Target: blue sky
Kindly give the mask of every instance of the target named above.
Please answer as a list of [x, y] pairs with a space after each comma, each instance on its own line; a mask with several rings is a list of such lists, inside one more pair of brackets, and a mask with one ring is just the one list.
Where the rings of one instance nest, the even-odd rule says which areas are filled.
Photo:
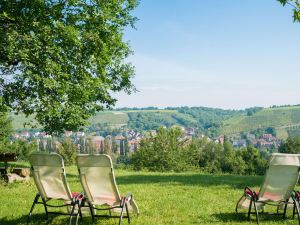
[[133, 14], [140, 19], [136, 24], [137, 30], [127, 29], [125, 37], [129, 41], [134, 53], [129, 59], [136, 68], [136, 77], [132, 80], [139, 92], [129, 95], [121, 93], [117, 95], [118, 100], [117, 107], [135, 107], [156, 106], [160, 107], [173, 106], [204, 106], [231, 109], [237, 109], [255, 106], [265, 106], [288, 104], [300, 104], [299, 51], [300, 23], [293, 23], [291, 7], [283, 7], [275, 0], [218, 0], [214, 1], [196, 0], [141, 0], [140, 4]]

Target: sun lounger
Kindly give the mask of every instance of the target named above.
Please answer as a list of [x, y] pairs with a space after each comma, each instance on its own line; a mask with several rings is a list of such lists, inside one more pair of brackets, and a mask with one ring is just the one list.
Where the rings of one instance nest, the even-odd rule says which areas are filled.
[[[299, 203], [297, 200], [296, 192], [294, 192], [294, 188], [297, 183], [299, 175], [300, 161], [300, 155], [296, 154], [285, 154], [275, 153], [271, 155], [269, 163], [269, 167], [264, 178], [263, 184], [261, 186], [259, 192], [256, 192], [247, 187], [244, 190], [243, 196], [238, 200], [236, 207], [236, 212], [238, 212], [238, 209], [248, 209], [248, 218], [250, 221], [250, 215], [255, 213], [257, 225], [259, 222], [259, 214], [264, 212], [265, 206], [268, 205], [277, 206], [277, 212], [272, 214], [282, 215], [285, 219], [288, 205], [292, 205], [294, 209], [293, 213], [297, 212], [299, 224], [300, 224], [299, 209]], [[278, 212], [283, 209], [283, 212]]]
[[[136, 203], [133, 198], [132, 194], [129, 194], [124, 197], [120, 197], [119, 191], [116, 184], [112, 162], [110, 156], [106, 155], [78, 155], [77, 158], [77, 164], [81, 182], [86, 198], [86, 206], [80, 206], [83, 207], [89, 207], [93, 221], [95, 217], [119, 218], [119, 224], [121, 225], [122, 221], [122, 218], [127, 218], [130, 224], [130, 212], [135, 212], [137, 215], [139, 212]], [[108, 214], [99, 214], [96, 212], [108, 210]], [[119, 215], [112, 215], [115, 211]], [[123, 214], [125, 210], [126, 215]]]
[[[35, 197], [27, 220], [27, 224], [29, 224], [32, 214], [34, 208], [36, 204], [42, 204], [44, 207], [47, 219], [48, 219], [48, 214], [52, 214], [69, 215], [69, 224], [73, 223], [71, 218], [76, 217], [76, 225], [78, 222], [78, 216], [81, 215], [80, 211], [74, 209], [78, 209], [83, 199], [83, 195], [79, 193], [71, 193], [69, 187], [66, 180], [65, 168], [63, 160], [61, 156], [55, 153], [51, 154], [46, 154], [37, 153], [30, 155], [29, 159], [33, 175], [34, 181], [38, 190], [38, 192]], [[48, 207], [64, 207], [69, 210], [65, 213], [61, 212], [54, 212], [48, 211]], [[60, 200], [64, 202], [62, 205], [51, 205], [48, 203], [52, 200]], [[41, 201], [38, 200], [41, 198]]]

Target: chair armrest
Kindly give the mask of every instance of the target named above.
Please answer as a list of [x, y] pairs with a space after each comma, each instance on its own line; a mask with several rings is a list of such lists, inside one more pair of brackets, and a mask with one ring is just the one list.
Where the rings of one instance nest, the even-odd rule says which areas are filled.
[[300, 192], [295, 190], [293, 190], [292, 195], [293, 198], [294, 196], [295, 200], [299, 201], [300, 199]]
[[85, 199], [84, 193], [83, 192], [81, 193], [74, 193], [73, 191], [72, 196], [72, 198], [76, 201], [81, 201]]
[[246, 186], [244, 189], [244, 192], [245, 196], [248, 195], [252, 198], [254, 199], [252, 200], [258, 200], [258, 194], [254, 191], [250, 189], [250, 188]]
[[124, 197], [123, 196], [122, 201], [123, 205], [124, 203], [128, 203], [132, 198], [132, 194], [130, 193], [129, 193]]

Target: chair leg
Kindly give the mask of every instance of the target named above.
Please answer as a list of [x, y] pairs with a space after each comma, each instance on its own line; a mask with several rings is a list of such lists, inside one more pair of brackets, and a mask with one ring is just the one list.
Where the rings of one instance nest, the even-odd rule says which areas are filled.
[[298, 217], [298, 224], [300, 225], [300, 215], [298, 203], [296, 203], [296, 209]]
[[284, 207], [283, 218], [284, 220], [286, 217], [287, 205], [288, 201], [289, 200], [287, 200]]
[[295, 212], [295, 208], [297, 213], [298, 219], [298, 224], [300, 225], [300, 217], [299, 206], [299, 202], [293, 197], [292, 197], [294, 204], [293, 215], [294, 217]]
[[81, 201], [79, 201], [77, 205], [78, 205], [78, 210], [76, 218], [76, 225], [78, 224], [78, 219], [80, 218], [82, 220], [81, 206]]
[[124, 207], [126, 203], [124, 202], [122, 207], [120, 215], [119, 224], [120, 225], [122, 224], [122, 220], [124, 211]]
[[256, 219], [257, 225], [259, 225], [259, 216], [258, 212], [255, 201], [253, 201], [254, 206], [256, 215]]
[[91, 203], [88, 203], [89, 205], [91, 215], [92, 219], [93, 222], [94, 220], [94, 216], [93, 209]]
[[238, 205], [241, 200], [245, 195], [243, 195], [238, 201], [236, 205], [235, 212], [238, 213]]
[[250, 219], [251, 214], [252, 204], [252, 198], [251, 198], [248, 212], [248, 219], [250, 222], [251, 217]]
[[48, 212], [46, 204], [46, 202], [42, 197], [43, 204], [45, 211], [46, 216], [46, 220], [48, 220]]
[[70, 215], [69, 221], [69, 225], [71, 225], [74, 211], [76, 206], [76, 203], [72, 202], [72, 209]]
[[130, 216], [128, 206], [126, 202], [125, 204], [126, 211], [128, 218], [128, 222], [130, 225], [131, 220], [130, 222]]
[[38, 193], [35, 197], [32, 205], [28, 216], [27, 219], [27, 223], [26, 224], [28, 225], [30, 221], [34, 207], [36, 203], [37, 203], [40, 196]]
[[81, 221], [83, 217], [82, 216], [81, 205], [82, 207], [82, 202], [80, 202], [79, 209], [78, 208], [79, 212], [80, 219]]

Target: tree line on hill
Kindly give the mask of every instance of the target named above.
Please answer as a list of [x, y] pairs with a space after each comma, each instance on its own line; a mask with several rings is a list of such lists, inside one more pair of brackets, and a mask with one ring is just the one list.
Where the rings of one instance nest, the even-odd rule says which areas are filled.
[[[128, 128], [135, 130], [152, 130], [157, 129], [161, 126], [172, 127], [170, 126], [177, 125], [187, 127], [192, 127], [197, 128], [198, 131], [204, 133], [209, 134], [212, 136], [216, 134], [218, 129], [221, 125], [224, 120], [234, 116], [246, 114], [247, 110], [226, 110], [214, 108], [204, 107], [166, 107], [164, 112], [160, 110], [149, 112], [144, 112], [142, 109], [141, 112], [136, 111], [132, 112], [128, 112], [129, 121], [128, 122]], [[151, 108], [152, 110], [156, 107], [149, 107], [144, 110]], [[170, 112], [167, 111], [170, 110]]]
[[[211, 137], [218, 136], [224, 120], [234, 117], [245, 115], [246, 116], [252, 116], [262, 110], [263, 110], [263, 107], [255, 107], [247, 108], [243, 110], [226, 110], [217, 108], [201, 107], [189, 107], [185, 106], [183, 107], [167, 107], [163, 109], [166, 111], [159, 110], [155, 107], [141, 108], [135, 108], [134, 107], [135, 111], [130, 111], [131, 108], [121, 108], [125, 111], [128, 110], [127, 114], [129, 118], [128, 124], [128, 128], [130, 129], [142, 131], [143, 130], [152, 130], [157, 129], [161, 126], [171, 127], [172, 126], [177, 125], [185, 127], [190, 127], [197, 128], [198, 131]], [[148, 112], [145, 110], [149, 110], [153, 110]]]

